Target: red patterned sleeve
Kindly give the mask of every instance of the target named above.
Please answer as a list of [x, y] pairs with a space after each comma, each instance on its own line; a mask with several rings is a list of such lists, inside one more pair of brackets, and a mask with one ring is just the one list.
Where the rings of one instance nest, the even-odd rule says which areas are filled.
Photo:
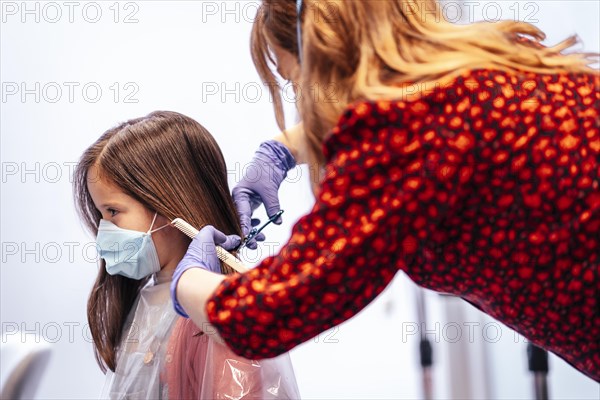
[[[426, 224], [437, 224], [448, 209], [458, 202], [466, 181], [470, 175], [469, 171], [460, 169], [459, 154], [473, 146], [471, 137], [456, 137], [451, 147], [446, 143], [442, 146], [434, 130], [430, 130], [423, 121], [432, 113], [431, 105], [423, 101], [411, 103], [395, 102], [360, 103], [348, 109], [325, 144], [325, 154], [328, 161], [325, 178], [314, 208], [295, 225], [290, 239], [278, 255], [267, 259], [248, 273], [226, 279], [212, 296], [207, 305], [208, 318], [235, 353], [250, 358], [274, 357], [357, 314], [382, 291], [398, 271], [414, 261]], [[437, 149], [449, 149], [457, 154], [453, 164], [437, 168], [442, 158]]]

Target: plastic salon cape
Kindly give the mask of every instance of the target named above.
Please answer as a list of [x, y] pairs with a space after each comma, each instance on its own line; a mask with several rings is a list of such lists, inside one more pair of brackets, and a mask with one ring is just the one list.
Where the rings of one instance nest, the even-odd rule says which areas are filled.
[[181, 318], [174, 312], [169, 293], [170, 282], [156, 282], [154, 276], [142, 289], [125, 323], [121, 344], [117, 352], [116, 370], [108, 372], [101, 398], [116, 399], [295, 399], [300, 398], [290, 358], [287, 353], [276, 358], [257, 361], [249, 360], [235, 354], [227, 347], [215, 341], [201, 331], [190, 319]]

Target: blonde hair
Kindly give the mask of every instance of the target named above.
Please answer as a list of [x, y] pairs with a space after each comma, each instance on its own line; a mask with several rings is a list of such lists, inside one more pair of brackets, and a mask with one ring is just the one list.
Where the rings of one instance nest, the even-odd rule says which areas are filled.
[[[333, 0], [323, 1], [305, 0], [302, 14], [302, 70], [300, 78], [302, 93], [311, 93], [300, 98], [299, 106], [311, 152], [318, 163], [323, 165], [322, 143], [346, 107], [352, 102], [366, 100], [405, 98], [407, 84], [411, 85], [411, 96], [418, 96], [429, 88], [446, 84], [467, 70], [481, 68], [553, 74], [567, 72], [599, 73], [588, 65], [597, 62], [598, 53], [562, 53], [578, 42], [577, 37], [572, 36], [554, 46], [544, 47], [538, 43], [546, 38], [543, 32], [531, 24], [517, 21], [479, 22], [463, 25], [454, 24], [446, 20], [437, 0], [368, 0], [352, 1]], [[277, 120], [282, 130], [284, 118], [275, 77], [270, 68], [276, 64], [268, 43], [273, 43], [297, 56], [299, 52], [296, 43], [295, 0], [264, 0], [255, 22], [252, 37], [252, 51], [254, 62], [263, 80], [267, 81], [272, 92]]]

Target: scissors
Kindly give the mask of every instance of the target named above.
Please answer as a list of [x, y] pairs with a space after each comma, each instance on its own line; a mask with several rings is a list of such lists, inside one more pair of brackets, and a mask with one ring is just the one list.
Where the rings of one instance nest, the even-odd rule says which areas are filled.
[[279, 210], [276, 214], [269, 218], [269, 220], [257, 229], [256, 227], [253, 227], [242, 243], [235, 249], [236, 251], [240, 250], [247, 245], [247, 243], [256, 237], [266, 226], [275, 221], [283, 214], [284, 210]]

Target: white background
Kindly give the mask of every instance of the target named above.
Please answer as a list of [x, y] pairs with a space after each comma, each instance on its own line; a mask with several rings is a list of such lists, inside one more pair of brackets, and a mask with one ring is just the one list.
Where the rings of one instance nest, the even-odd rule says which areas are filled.
[[[2, 2], [1, 51], [1, 221], [2, 263], [0, 272], [2, 332], [25, 330], [24, 340], [33, 341], [38, 334], [52, 342], [53, 356], [37, 394], [39, 398], [96, 398], [100, 392], [104, 379], [94, 360], [85, 317], [85, 303], [97, 270], [91, 238], [85, 234], [75, 215], [71, 191], [70, 173], [80, 154], [107, 129], [122, 121], [160, 109], [179, 111], [200, 121], [216, 138], [226, 157], [231, 185], [238, 180], [244, 165], [260, 142], [277, 134], [268, 93], [260, 84], [249, 55], [249, 33], [257, 2], [147, 1], [125, 2]], [[302, 396], [308, 398], [418, 398], [421, 394], [416, 335], [409, 334], [416, 319], [414, 285], [401, 274], [369, 308], [350, 321], [291, 351]], [[448, 319], [447, 300], [428, 292], [428, 329], [434, 344], [436, 397], [452, 398], [452, 372], [462, 369], [475, 396], [511, 399], [532, 398], [531, 381], [527, 371], [524, 341], [509, 329], [465, 305], [463, 320]], [[501, 19], [528, 18], [548, 33], [548, 45], [576, 32], [582, 37], [584, 50], [599, 52], [599, 2], [577, 0], [533, 2], [471, 2], [472, 15], [464, 14], [456, 20]], [[296, 170], [282, 188], [281, 201], [286, 213], [282, 227], [271, 227], [266, 231], [271, 248], [286, 240], [293, 222], [310, 208], [312, 201], [305, 170]], [[551, 360], [550, 395], [554, 398], [599, 398], [599, 386], [554, 356]], [[457, 336], [456, 325], [462, 328], [460, 342], [450, 344]], [[486, 378], [490, 380], [486, 390], [481, 388]], [[457, 349], [461, 357], [448, 356]], [[260, 254], [254, 260], [267, 254], [265, 246]], [[468, 326], [475, 327], [470, 339]]]

